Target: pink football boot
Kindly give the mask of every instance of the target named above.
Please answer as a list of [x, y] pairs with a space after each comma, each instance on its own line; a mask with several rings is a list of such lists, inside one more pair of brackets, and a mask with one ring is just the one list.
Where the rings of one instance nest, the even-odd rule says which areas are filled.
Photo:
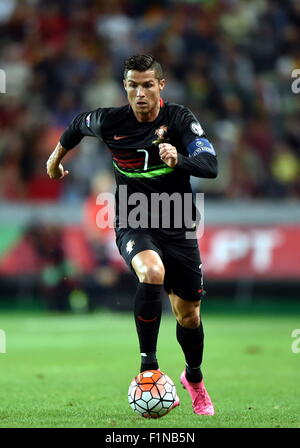
[[192, 399], [192, 406], [195, 413], [201, 415], [214, 415], [214, 410], [212, 402], [205, 388], [203, 380], [199, 383], [195, 383], [189, 382], [186, 378], [186, 374], [184, 370], [180, 377], [180, 381], [183, 386], [189, 393]]

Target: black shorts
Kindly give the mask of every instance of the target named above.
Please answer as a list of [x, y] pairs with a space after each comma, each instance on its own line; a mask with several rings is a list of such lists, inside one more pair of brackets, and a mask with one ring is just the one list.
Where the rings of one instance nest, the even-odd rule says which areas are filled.
[[116, 232], [116, 243], [120, 253], [126, 262], [130, 269], [134, 272], [131, 265], [131, 261], [136, 254], [145, 250], [152, 250], [158, 253], [163, 263], [165, 270], [164, 286], [167, 293], [173, 292], [181, 298], [188, 301], [199, 301], [205, 294], [203, 287], [202, 266], [197, 239], [186, 239], [184, 233], [179, 237], [169, 237], [157, 235], [148, 229], [121, 229]]

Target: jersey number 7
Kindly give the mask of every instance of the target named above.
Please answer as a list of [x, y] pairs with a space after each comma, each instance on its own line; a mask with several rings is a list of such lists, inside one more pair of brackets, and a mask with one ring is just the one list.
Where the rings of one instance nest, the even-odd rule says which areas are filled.
[[145, 157], [144, 168], [142, 169], [147, 170], [148, 166], [148, 164], [149, 154], [147, 150], [143, 149], [138, 149], [137, 152], [143, 152], [145, 153]]

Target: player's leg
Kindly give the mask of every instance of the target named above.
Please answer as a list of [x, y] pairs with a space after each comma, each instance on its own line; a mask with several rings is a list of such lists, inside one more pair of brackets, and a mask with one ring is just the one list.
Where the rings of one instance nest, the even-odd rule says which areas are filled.
[[203, 288], [202, 265], [197, 240], [193, 239], [177, 238], [179, 239], [170, 241], [164, 252], [165, 280], [165, 287], [169, 296], [173, 312], [177, 321], [177, 326], [176, 331], [177, 339], [182, 348], [187, 363], [186, 373], [189, 380], [193, 382], [200, 382], [202, 378], [201, 367], [203, 351], [203, 344], [204, 336], [202, 323], [200, 317], [200, 303], [205, 294]]
[[[157, 252], [153, 250], [145, 250], [135, 255], [132, 260], [131, 264], [139, 280], [135, 301], [135, 307], [134, 312], [137, 332], [139, 340], [141, 356], [141, 364], [140, 371], [150, 370], [159, 368], [158, 362], [156, 356], [156, 349], [162, 309], [161, 296], [164, 281], [165, 271], [161, 258]], [[172, 409], [180, 405], [178, 394], [175, 401], [172, 406]]]
[[200, 314], [200, 300], [196, 301], [190, 301], [184, 300], [172, 292], [169, 295], [172, 309], [177, 321], [176, 335], [179, 343], [180, 344], [184, 354], [186, 363], [186, 376], [188, 380], [195, 383], [202, 380], [201, 364], [202, 362], [204, 343], [204, 334]]
[[203, 288], [202, 265], [198, 245], [196, 240], [186, 240], [182, 239], [172, 243], [168, 247], [167, 252], [164, 252], [165, 280], [165, 286], [170, 298], [172, 309], [177, 321], [177, 325], [176, 332], [178, 341], [183, 351], [186, 362], [186, 367], [181, 375], [180, 380], [184, 387], [188, 392], [192, 400], [192, 406], [195, 413], [202, 415], [214, 415], [214, 409], [210, 398], [206, 390], [202, 376], [201, 367], [204, 344], [204, 335], [200, 312], [200, 303], [205, 294]]
[[156, 356], [156, 351], [158, 335], [160, 325], [162, 309], [161, 295], [163, 286], [165, 271], [160, 255], [155, 250], [145, 250], [138, 253], [132, 258], [131, 265], [137, 276], [139, 281], [136, 292], [134, 308], [134, 314], [137, 332], [139, 341], [141, 357], [141, 364], [140, 371], [155, 369], [159, 368], [158, 362]]
[[134, 314], [139, 342], [141, 355], [141, 371], [159, 368], [156, 356], [156, 347], [161, 317], [162, 304], [161, 303], [161, 294], [163, 286], [165, 271], [162, 259], [162, 254], [159, 244], [149, 233], [139, 229], [125, 229], [117, 232], [117, 238], [116, 242], [120, 252], [127, 264], [134, 272], [139, 282], [137, 287], [134, 304]]
[[203, 358], [204, 336], [200, 313], [200, 301], [188, 301], [171, 292], [169, 296], [173, 312], [177, 321], [177, 339], [180, 344], [184, 354], [186, 362], [186, 367], [181, 375], [180, 380], [185, 389], [189, 392], [192, 400], [192, 406], [196, 414], [203, 415], [214, 415], [214, 410], [212, 402], [207, 392], [205, 387], [201, 370], [202, 356]]

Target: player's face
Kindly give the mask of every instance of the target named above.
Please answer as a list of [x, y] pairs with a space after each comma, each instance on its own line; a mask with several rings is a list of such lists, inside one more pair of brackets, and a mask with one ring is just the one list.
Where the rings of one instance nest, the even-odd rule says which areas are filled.
[[154, 70], [149, 70], [142, 72], [134, 70], [129, 70], [124, 81], [124, 87], [127, 93], [128, 101], [134, 112], [137, 118], [144, 116], [150, 121], [155, 119], [158, 114], [160, 106], [159, 104], [160, 98], [160, 94], [165, 84], [164, 79], [160, 80], [156, 79]]

